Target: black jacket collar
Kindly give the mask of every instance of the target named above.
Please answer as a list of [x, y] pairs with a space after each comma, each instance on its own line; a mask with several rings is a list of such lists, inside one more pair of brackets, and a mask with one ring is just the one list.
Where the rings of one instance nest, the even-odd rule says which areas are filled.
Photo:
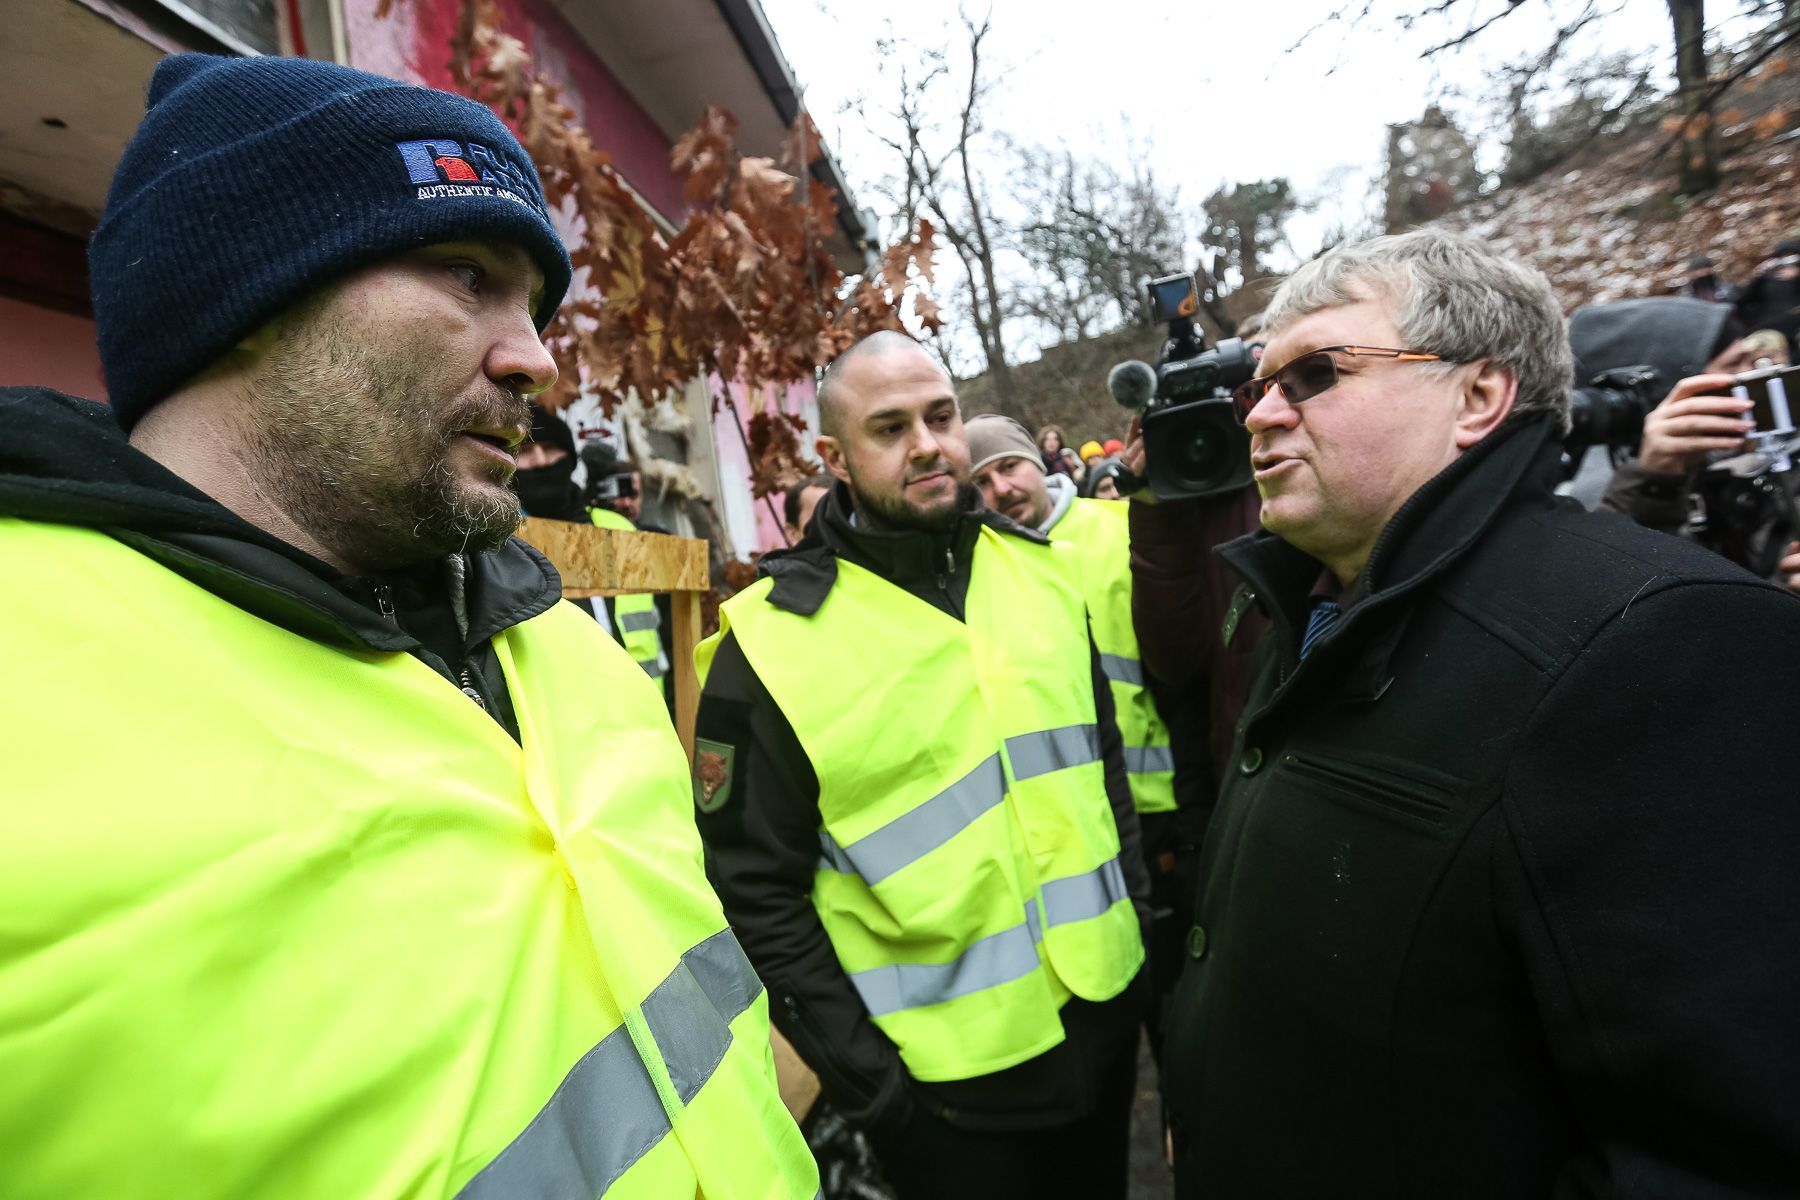
[[774, 579], [768, 602], [799, 615], [810, 615], [818, 610], [837, 578], [837, 559], [844, 558], [911, 592], [946, 575], [966, 582], [976, 540], [983, 526], [1046, 545], [1050, 539], [982, 506], [961, 515], [952, 528], [943, 532], [885, 529], [856, 516], [850, 489], [840, 480], [819, 503], [801, 541], [794, 547], [765, 554], [759, 565], [760, 572]]
[[[42, 388], [4, 388], [0, 398], [0, 515], [98, 528], [235, 605], [305, 637], [355, 648], [411, 651], [420, 643], [380, 613], [375, 594], [385, 581], [354, 579], [250, 524], [139, 451], [132, 448], [107, 407]], [[548, 609], [560, 596], [560, 579], [545, 558], [515, 538], [496, 553], [467, 555], [466, 602], [470, 645]], [[409, 577], [391, 581], [404, 591]]]
[[[1479, 539], [1509, 502], [1530, 497], [1548, 498], [1560, 476], [1561, 448], [1554, 418], [1546, 414], [1497, 432], [1453, 462], [1411, 496], [1383, 529], [1366, 565], [1358, 592], [1366, 598], [1346, 614], [1347, 620], [1365, 609], [1376, 609], [1442, 573]], [[1290, 657], [1297, 654], [1298, 630], [1304, 626], [1306, 597], [1324, 569], [1323, 564], [1267, 531], [1260, 530], [1220, 546], [1217, 552], [1239, 573], [1271, 619], [1276, 635]]]

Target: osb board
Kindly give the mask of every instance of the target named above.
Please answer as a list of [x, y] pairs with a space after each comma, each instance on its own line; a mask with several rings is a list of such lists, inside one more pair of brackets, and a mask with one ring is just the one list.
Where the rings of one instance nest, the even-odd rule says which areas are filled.
[[518, 535], [546, 555], [562, 576], [564, 596], [574, 598], [648, 592], [702, 591], [709, 587], [707, 548], [704, 540], [605, 528], [571, 522], [526, 518]]

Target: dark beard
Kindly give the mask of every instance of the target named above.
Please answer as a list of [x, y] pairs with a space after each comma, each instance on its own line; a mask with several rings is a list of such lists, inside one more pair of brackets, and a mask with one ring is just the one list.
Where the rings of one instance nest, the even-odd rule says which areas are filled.
[[402, 568], [462, 551], [486, 551], [500, 547], [520, 524], [519, 505], [506, 485], [511, 474], [501, 462], [481, 464], [482, 486], [458, 475], [448, 458], [461, 429], [530, 423], [526, 398], [496, 387], [477, 395], [446, 398], [426, 380], [432, 366], [407, 348], [372, 347], [349, 324], [315, 311], [298, 315], [294, 327], [274, 346], [251, 394], [245, 429], [256, 471], [273, 500], [335, 556], [369, 574]]
[[980, 506], [979, 490], [971, 482], [959, 482], [955, 502], [951, 507], [940, 512], [926, 512], [910, 504], [892, 501], [866, 494], [858, 488], [853, 474], [849, 485], [857, 513], [868, 521], [872, 529], [903, 532], [942, 533], [952, 530], [961, 518]]

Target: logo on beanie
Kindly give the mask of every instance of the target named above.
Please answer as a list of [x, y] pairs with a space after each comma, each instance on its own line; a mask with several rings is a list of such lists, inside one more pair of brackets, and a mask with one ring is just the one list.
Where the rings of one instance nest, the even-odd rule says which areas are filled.
[[500, 154], [477, 142], [463, 143], [447, 137], [395, 143], [412, 184], [417, 185], [417, 199], [434, 199], [463, 196], [502, 196], [541, 211], [529, 179], [520, 169]]

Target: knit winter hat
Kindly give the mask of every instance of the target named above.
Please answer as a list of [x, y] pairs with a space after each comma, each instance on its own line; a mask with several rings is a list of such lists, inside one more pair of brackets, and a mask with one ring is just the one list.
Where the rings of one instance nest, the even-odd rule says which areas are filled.
[[1014, 419], [1000, 414], [979, 414], [965, 420], [965, 434], [968, 442], [972, 471], [978, 471], [990, 463], [1003, 458], [1014, 457], [1025, 459], [1043, 469], [1042, 456], [1027, 430]]
[[448, 241], [508, 241], [526, 250], [544, 274], [544, 295], [534, 320], [541, 331], [559, 305], [571, 279], [570, 257], [549, 220], [536, 171], [518, 141], [486, 106], [462, 97], [318, 61], [277, 57], [237, 58], [184, 54], [163, 59], [152, 78], [144, 120], [123, 154], [89, 250], [92, 298], [107, 389], [119, 423], [129, 430], [141, 415], [297, 299], [358, 267], [414, 249]]

